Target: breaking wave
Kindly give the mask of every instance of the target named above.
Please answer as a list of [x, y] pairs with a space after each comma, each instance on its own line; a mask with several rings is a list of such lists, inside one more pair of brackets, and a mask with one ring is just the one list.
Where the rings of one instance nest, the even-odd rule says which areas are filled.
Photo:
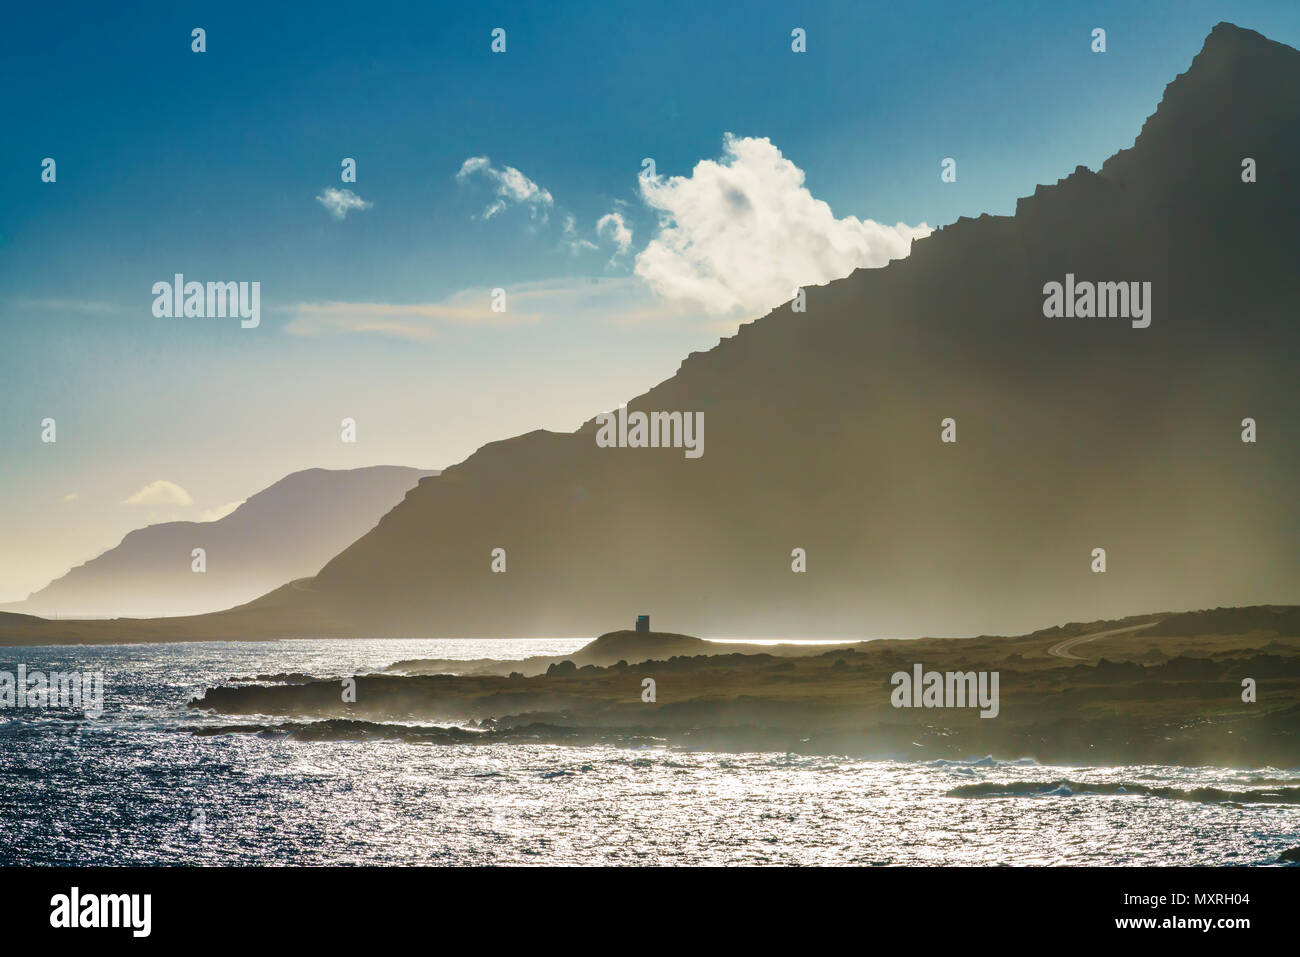
[[1230, 790], [1213, 787], [1182, 788], [1167, 786], [1149, 786], [1131, 783], [1106, 783], [1059, 780], [1050, 782], [984, 782], [959, 786], [947, 792], [945, 796], [963, 798], [1000, 797], [1032, 797], [1098, 795], [1122, 796], [1129, 795], [1147, 796], [1212, 804], [1269, 804], [1300, 805], [1300, 786], [1266, 787], [1247, 790]]

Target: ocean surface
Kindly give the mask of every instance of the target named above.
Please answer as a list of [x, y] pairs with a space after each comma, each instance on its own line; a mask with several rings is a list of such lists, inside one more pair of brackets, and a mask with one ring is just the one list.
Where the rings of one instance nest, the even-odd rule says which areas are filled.
[[0, 671], [103, 671], [103, 714], [92, 719], [72, 710], [0, 708], [0, 864], [828, 864], [1238, 864], [1270, 864], [1281, 851], [1300, 845], [1300, 768], [1056, 767], [972, 756], [969, 761], [904, 763], [770, 753], [714, 754], [671, 749], [287, 740], [280, 732], [196, 737], [193, 728], [242, 721], [185, 707], [203, 689], [236, 676], [296, 672], [337, 677], [374, 671], [404, 658], [513, 658], [573, 651], [588, 639], [470, 641], [304, 641], [0, 649]]

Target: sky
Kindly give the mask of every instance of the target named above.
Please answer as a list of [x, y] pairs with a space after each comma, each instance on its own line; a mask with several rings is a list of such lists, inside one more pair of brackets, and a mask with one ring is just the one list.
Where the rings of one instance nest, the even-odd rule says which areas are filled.
[[[537, 429], [569, 430], [673, 375], [681, 361], [809, 286], [906, 255], [911, 240], [962, 216], [1013, 213], [1016, 199], [1125, 147], [1221, 19], [1300, 47], [1300, 3], [1277, 2], [979, 3], [737, 2], [319, 3], [22, 5], [9, 11], [0, 47], [0, 499], [0, 601], [18, 600], [149, 522], [214, 519], [288, 472], [392, 463], [436, 469], [459, 462], [485, 443]], [[244, 329], [237, 318], [155, 316], [154, 283], [186, 280], [260, 283], [260, 324]], [[342, 419], [355, 419], [357, 442], [341, 441]], [[1106, 29], [1106, 53], [1091, 51], [1095, 27]], [[956, 160], [956, 182], [940, 180], [943, 159]], [[44, 419], [56, 420], [56, 442], [42, 442]], [[345, 157], [356, 161], [355, 183], [341, 178]], [[44, 159], [55, 160], [55, 181], [42, 181]], [[792, 50], [794, 29], [805, 31], [805, 52]], [[194, 52], [193, 29], [204, 29], [205, 52]], [[492, 50], [495, 29], [505, 30], [503, 53]]]

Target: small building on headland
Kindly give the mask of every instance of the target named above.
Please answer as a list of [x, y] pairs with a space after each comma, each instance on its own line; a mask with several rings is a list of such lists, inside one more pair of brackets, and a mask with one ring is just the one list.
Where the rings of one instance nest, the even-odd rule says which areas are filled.
[[648, 633], [650, 630], [650, 622], [649, 615], [638, 615], [635, 624], [635, 631], [639, 633]]

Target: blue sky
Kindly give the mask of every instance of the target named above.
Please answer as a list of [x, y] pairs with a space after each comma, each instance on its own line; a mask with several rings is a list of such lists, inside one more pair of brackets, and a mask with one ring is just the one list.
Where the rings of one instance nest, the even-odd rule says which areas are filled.
[[[1013, 212], [1016, 198], [1129, 145], [1168, 81], [1185, 69], [1213, 24], [1224, 19], [1300, 45], [1300, 3], [1282, 2], [1009, 3], [556, 3], [232, 4], [24, 5], [9, 11], [0, 49], [5, 92], [0, 173], [0, 448], [0, 600], [19, 598], [148, 521], [209, 515], [296, 469], [389, 463], [437, 467], [457, 462], [485, 442], [537, 428], [568, 429], [673, 374], [682, 358], [777, 303], [766, 290], [727, 310], [713, 297], [680, 297], [693, 278], [678, 245], [654, 272], [651, 243], [691, 242], [711, 230], [700, 161], [728, 163], [723, 136], [767, 141], [830, 213], [806, 228], [876, 242], [844, 218], [881, 223], [881, 243], [860, 264], [879, 265], [896, 223], [937, 227], [964, 215]], [[261, 282], [263, 320], [255, 331], [223, 319], [155, 319], [150, 286], [179, 272], [192, 279]], [[456, 178], [465, 160], [483, 156], [499, 178], [513, 169], [550, 202], [515, 201], [488, 217], [500, 181], [483, 171]], [[770, 237], [755, 263], [804, 284], [834, 278], [836, 263], [784, 262], [779, 237]], [[126, 498], [157, 479], [183, 486], [193, 504], [124, 505]], [[662, 178], [689, 177], [697, 185], [649, 202], [638, 177], [647, 156]], [[355, 332], [360, 307], [418, 306], [381, 332]], [[370, 206], [336, 219], [317, 198], [326, 188], [350, 189]], [[515, 297], [506, 317], [470, 314], [496, 286]], [[341, 417], [358, 419], [359, 442], [339, 442]], [[57, 418], [59, 442], [40, 444], [40, 419]], [[347, 321], [334, 327], [309, 310], [327, 302]], [[340, 182], [341, 158], [357, 159], [357, 183]], [[1090, 52], [1090, 30], [1107, 29], [1107, 53]], [[957, 183], [940, 182], [939, 162], [957, 159]], [[807, 53], [791, 53], [792, 28], [807, 30]], [[207, 53], [191, 52], [191, 28], [206, 29]], [[506, 53], [489, 51], [493, 27], [506, 29]], [[57, 182], [41, 183], [40, 162], [55, 157]], [[798, 218], [817, 210], [781, 200], [777, 207]], [[751, 289], [744, 272], [723, 279], [733, 291]], [[631, 236], [622, 249], [610, 220], [613, 213]], [[752, 149], [757, 167], [775, 154]]]

